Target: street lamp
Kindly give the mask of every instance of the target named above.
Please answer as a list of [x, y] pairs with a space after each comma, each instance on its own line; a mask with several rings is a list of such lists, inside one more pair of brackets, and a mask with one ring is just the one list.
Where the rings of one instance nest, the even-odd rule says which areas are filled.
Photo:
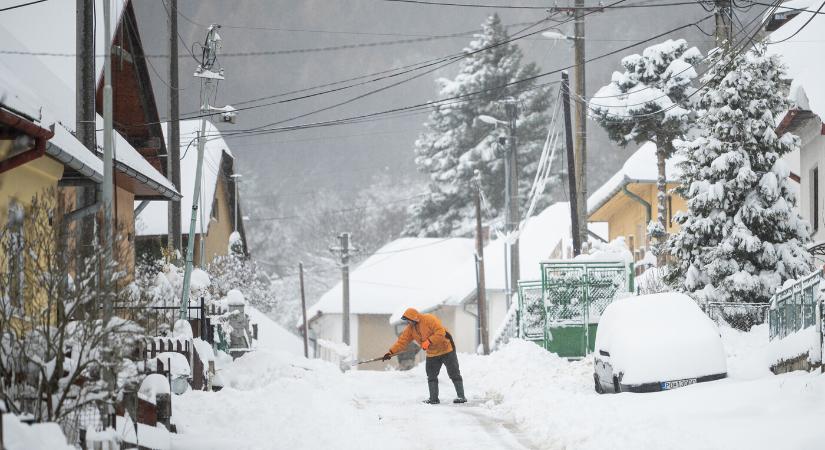
[[571, 40], [571, 41], [576, 39], [576, 37], [569, 36], [559, 31], [552, 30], [550, 31], [542, 32], [542, 36], [548, 39], [555, 40]]
[[240, 178], [242, 178], [242, 174], [235, 173], [229, 176], [232, 178], [235, 189], [234, 204], [234, 226], [233, 231], [237, 232], [238, 230], [239, 203], [238, 188], [238, 183], [240, 182]]
[[[509, 145], [504, 147], [505, 194], [505, 230], [507, 234], [505, 242], [505, 286], [507, 307], [509, 308], [512, 293], [519, 278], [519, 249], [517, 233], [512, 233], [519, 227], [518, 192], [518, 176], [515, 134], [517, 110], [516, 100], [508, 98], [506, 102], [509, 121], [505, 121], [486, 115], [479, 115], [478, 119], [482, 122], [497, 126], [507, 126], [509, 130]], [[504, 144], [499, 138], [499, 145]]]

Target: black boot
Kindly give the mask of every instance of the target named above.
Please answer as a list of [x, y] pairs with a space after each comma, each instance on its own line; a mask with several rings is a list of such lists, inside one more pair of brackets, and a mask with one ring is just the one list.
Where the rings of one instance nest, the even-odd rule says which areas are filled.
[[424, 403], [431, 404], [439, 404], [440, 402], [438, 397], [439, 393], [438, 380], [437, 379], [433, 380], [428, 380], [429, 395], [429, 399], [425, 400]]
[[456, 392], [457, 397], [458, 398], [454, 399], [453, 403], [466, 403], [467, 401], [465, 397], [463, 385], [463, 380], [461, 381], [453, 381]]

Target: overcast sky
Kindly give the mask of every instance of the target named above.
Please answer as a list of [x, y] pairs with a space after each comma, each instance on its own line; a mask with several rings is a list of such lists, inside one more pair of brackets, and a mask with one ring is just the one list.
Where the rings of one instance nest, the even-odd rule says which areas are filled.
[[[223, 53], [220, 62], [226, 72], [226, 80], [220, 84], [217, 105], [233, 104], [402, 66], [458, 52], [468, 43], [471, 37], [454, 37], [413, 43], [272, 55], [228, 56], [232, 53], [309, 49], [442, 35], [476, 30], [488, 15], [497, 11], [506, 25], [538, 21], [547, 15], [543, 10], [530, 10], [446, 7], [372, 0], [254, 0], [239, 1], [179, 0], [181, 37], [187, 48], [203, 40], [208, 23], [222, 23]], [[293, 194], [298, 202], [302, 194], [324, 186], [351, 190], [369, 182], [370, 175], [385, 172], [400, 180], [421, 179], [414, 169], [412, 145], [427, 115], [423, 114], [391, 120], [230, 139], [229, 143], [238, 158], [240, 169], [267, 179], [268, 187]], [[587, 58], [601, 55], [704, 17], [709, 14], [698, 5], [606, 10], [587, 17]], [[455, 75], [458, 63], [439, 71], [326, 112], [291, 121], [290, 125], [345, 117], [416, 104], [436, 98], [435, 78]], [[282, 120], [352, 98], [384, 84], [375, 84], [295, 102], [240, 112], [237, 125], [221, 126], [224, 130], [248, 128]], [[168, 54], [166, 12], [161, 1], [136, 0], [135, 4], [145, 49], [148, 54]], [[617, 149], [608, 144], [604, 134], [593, 122], [589, 123], [591, 184], [604, 181], [634, 149]], [[519, 40], [528, 61], [535, 61], [546, 71], [570, 65], [573, 57], [570, 43], [549, 41], [538, 36]], [[622, 56], [643, 50], [644, 44], [587, 65], [587, 88], [589, 95], [607, 82]], [[182, 113], [194, 111], [198, 108], [198, 86], [191, 74], [197, 63], [189, 58], [181, 59]], [[150, 59], [158, 73], [153, 80], [163, 117], [166, 113], [167, 58]], [[693, 26], [666, 36], [684, 37], [704, 51], [710, 46], [710, 39]], [[520, 0], [509, 4], [550, 6], [548, 2]], [[713, 32], [713, 20], [702, 22], [704, 31]], [[651, 4], [649, 0], [627, 0], [624, 4]], [[572, 34], [572, 25], [561, 25], [560, 31]]]

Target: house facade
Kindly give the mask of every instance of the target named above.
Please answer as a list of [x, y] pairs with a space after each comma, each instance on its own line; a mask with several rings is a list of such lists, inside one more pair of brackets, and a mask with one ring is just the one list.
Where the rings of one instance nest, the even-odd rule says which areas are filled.
[[800, 138], [800, 150], [796, 180], [799, 181], [798, 206], [801, 215], [810, 224], [812, 241], [811, 252], [820, 259], [825, 255], [825, 228], [823, 211], [825, 207], [825, 180], [823, 180], [825, 167], [825, 127], [822, 122], [825, 115], [825, 84], [822, 79], [825, 66], [817, 56], [825, 50], [820, 34], [825, 24], [822, 16], [811, 11], [793, 11], [793, 14], [781, 21], [777, 20], [769, 39], [768, 53], [780, 56], [792, 81], [789, 96], [792, 106], [784, 115], [778, 118], [777, 134], [791, 132]]
[[[457, 282], [455, 271], [459, 264], [473, 256], [474, 240], [462, 238], [401, 238], [387, 244], [361, 263], [350, 274], [350, 346], [354, 358], [367, 359], [383, 355], [404, 327], [400, 324], [391, 324], [391, 316], [398, 311], [411, 307], [441, 304], [448, 295], [452, 284]], [[308, 309], [309, 335], [316, 343], [314, 352], [317, 357], [334, 362], [340, 358], [333, 345], [325, 343], [342, 343], [343, 325], [342, 285], [339, 283], [323, 295], [319, 301]], [[464, 351], [475, 342], [473, 327], [464, 326], [461, 321], [471, 316], [452, 309], [434, 312], [453, 335], [459, 351]], [[389, 366], [397, 366], [399, 361], [395, 358], [389, 362], [376, 362], [358, 366], [360, 370], [381, 370]], [[402, 360], [402, 364], [412, 364], [412, 360]], [[462, 330], [471, 330], [468, 337]], [[419, 360], [424, 357], [420, 353], [415, 357]]]
[[[656, 150], [655, 144], [648, 142], [638, 148], [615, 174], [589, 197], [587, 206], [589, 221], [607, 223], [608, 229], [607, 236], [610, 241], [623, 236], [637, 263], [645, 260], [650, 245], [647, 230], [648, 223], [657, 218], [658, 204]], [[680, 211], [686, 210], [686, 201], [671, 190], [677, 187], [681, 171], [678, 166], [682, 159], [678, 156], [673, 156], [666, 161], [667, 194], [665, 208], [667, 233], [677, 232], [679, 227], [674, 220], [675, 215]]]
[[[111, 45], [113, 58], [120, 58], [113, 66], [114, 170], [114, 230], [119, 235], [114, 256], [129, 279], [134, 274], [135, 200], [177, 201], [181, 196], [162, 173], [165, 151], [152, 89], [131, 2], [126, 0], [115, 2], [112, 15], [113, 41], [107, 44], [101, 32], [95, 35], [95, 54], [102, 55], [107, 45]], [[74, 53], [76, 36], [75, 21], [65, 19], [76, 15], [76, 2], [48, 2], [11, 10], [0, 16], [0, 39], [6, 48], [24, 53], [36, 53], [40, 51]], [[76, 58], [53, 58], [22, 54], [4, 58], [10, 71], [25, 83], [26, 89], [35, 90], [57, 122], [56, 133], [73, 135], [76, 121]], [[94, 187], [94, 183], [87, 178], [88, 169], [65, 171], [57, 186], [64, 210], [94, 213], [99, 229], [102, 218], [98, 202], [86, 204], [78, 194], [80, 188]], [[103, 57], [97, 57], [95, 61], [97, 80], [96, 128], [98, 132], [96, 148], [87, 153], [98, 160], [102, 157], [102, 86]], [[95, 28], [103, 29], [102, 0], [96, 0]]]
[[[237, 231], [241, 239], [244, 254], [247, 250], [243, 219], [236, 194], [237, 190], [234, 168], [234, 156], [218, 130], [212, 123], [207, 121], [202, 176], [201, 190], [196, 219], [195, 248], [193, 260], [198, 267], [208, 265], [215, 257], [227, 255], [232, 233]], [[201, 125], [201, 120], [182, 120], [180, 124], [180, 137], [182, 156], [180, 164], [181, 176], [181, 229], [185, 245], [189, 235], [197, 161], [197, 138]], [[167, 246], [168, 226], [168, 205], [161, 201], [151, 201], [143, 207], [136, 201], [135, 208], [141, 208], [136, 227], [138, 254], [158, 258], [161, 254], [161, 249]], [[165, 134], [167, 128], [165, 123], [163, 129]]]

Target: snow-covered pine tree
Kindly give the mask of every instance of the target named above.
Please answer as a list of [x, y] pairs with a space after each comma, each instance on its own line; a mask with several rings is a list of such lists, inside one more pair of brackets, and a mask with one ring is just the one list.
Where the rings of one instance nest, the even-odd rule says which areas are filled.
[[694, 141], [676, 141], [677, 152], [685, 156], [682, 183], [678, 191], [687, 201], [688, 210], [675, 218], [681, 229], [669, 239], [668, 248], [677, 260], [668, 277], [676, 286], [706, 301], [766, 302], [785, 281], [808, 273], [812, 268], [810, 255], [804, 246], [809, 240], [809, 227], [794, 209], [796, 199], [788, 180], [789, 170], [780, 157], [799, 148], [799, 139], [788, 132], [778, 137], [775, 130], [777, 115], [788, 108], [787, 84], [783, 65], [777, 56], [767, 56], [765, 44], [759, 44], [749, 53], [728, 56], [719, 61], [703, 81], [710, 86], [700, 97], [699, 104], [703, 112], [698, 124], [699, 135]]
[[[469, 54], [462, 62], [458, 75], [453, 80], [439, 79], [439, 95], [444, 98], [484, 91], [480, 94], [468, 96], [464, 102], [436, 105], [425, 124], [426, 129], [415, 142], [416, 165], [429, 176], [429, 193], [412, 210], [412, 217], [404, 234], [422, 236], [444, 236], [465, 234], [471, 231], [474, 218], [473, 202], [474, 184], [472, 180], [476, 169], [480, 172], [483, 192], [490, 203], [492, 214], [503, 214], [504, 194], [504, 174], [503, 157], [496, 141], [505, 131], [496, 132], [490, 125], [478, 120], [479, 115], [489, 115], [502, 119], [506, 118], [504, 100], [510, 96], [518, 100], [517, 136], [519, 179], [519, 197], [525, 202], [535, 174], [549, 123], [547, 110], [550, 103], [549, 88], [537, 87], [535, 80], [498, 88], [514, 81], [537, 75], [540, 71], [534, 63], [523, 64], [521, 49], [514, 43], [503, 44], [484, 51], [477, 50], [508, 40], [508, 35], [498, 16], [493, 14], [482, 26], [482, 30], [464, 51]], [[547, 206], [549, 199], [543, 198], [537, 207]]]
[[614, 72], [610, 83], [600, 89], [589, 102], [592, 117], [607, 131], [611, 140], [624, 147], [631, 142], [640, 144], [650, 140], [657, 145], [657, 166], [658, 170], [657, 189], [657, 218], [648, 225], [648, 233], [661, 264], [663, 255], [661, 247], [666, 238], [666, 160], [675, 152], [672, 143], [674, 139], [683, 139], [690, 125], [688, 118], [691, 108], [689, 100], [695, 89], [692, 85], [697, 74], [693, 66], [702, 56], [697, 47], [689, 47], [684, 39], [666, 41], [646, 48], [641, 55], [635, 53], [620, 60], [625, 72]]

